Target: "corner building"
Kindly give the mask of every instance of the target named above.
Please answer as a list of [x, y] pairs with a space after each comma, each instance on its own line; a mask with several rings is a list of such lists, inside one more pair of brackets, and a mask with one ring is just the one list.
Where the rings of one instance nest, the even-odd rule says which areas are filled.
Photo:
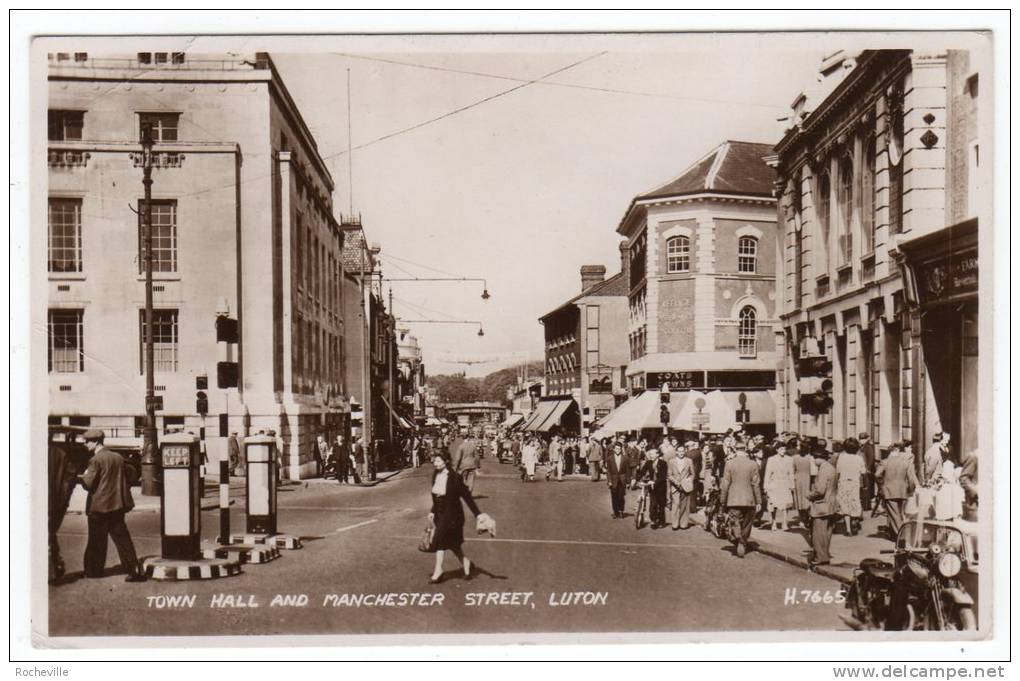
[[671, 182], [633, 199], [617, 230], [627, 240], [621, 247], [627, 256], [630, 361], [625, 371], [632, 395], [668, 384], [672, 390], [720, 390], [752, 396], [750, 424], [767, 433], [775, 424], [774, 398], [776, 356], [775, 334], [778, 328], [776, 293], [777, 229], [773, 194], [774, 172], [764, 160], [772, 154], [772, 145], [729, 140], [716, 147]]
[[[127, 443], [140, 436], [144, 415], [144, 282], [142, 229], [137, 214], [143, 199], [140, 129], [152, 124], [158, 158], [152, 184], [155, 371], [156, 394], [164, 401], [156, 423], [159, 433], [175, 427], [194, 432], [206, 442], [211, 461], [218, 458], [231, 431], [243, 435], [274, 429], [282, 446], [284, 475], [295, 479], [315, 474], [314, 434], [338, 428], [348, 407], [342, 367], [344, 329], [340, 296], [342, 233], [333, 216], [333, 181], [310, 132], [267, 53], [237, 56], [150, 53], [109, 55], [49, 54], [47, 282], [48, 308], [46, 315], [50, 423], [90, 424]], [[217, 343], [216, 318], [234, 319], [238, 330], [236, 342]], [[219, 362], [236, 363], [236, 387], [220, 388], [216, 377]]]

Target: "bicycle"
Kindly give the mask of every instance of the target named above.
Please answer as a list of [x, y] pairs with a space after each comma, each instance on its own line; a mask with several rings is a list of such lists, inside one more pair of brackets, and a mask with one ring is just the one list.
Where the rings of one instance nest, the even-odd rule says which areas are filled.
[[639, 482], [638, 485], [641, 490], [637, 503], [635, 515], [635, 527], [638, 531], [643, 527], [645, 516], [648, 510], [650, 499], [650, 492], [651, 482]]

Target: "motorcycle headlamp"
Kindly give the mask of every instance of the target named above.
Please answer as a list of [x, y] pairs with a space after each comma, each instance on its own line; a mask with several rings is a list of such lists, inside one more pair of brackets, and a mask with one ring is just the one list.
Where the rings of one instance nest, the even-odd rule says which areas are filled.
[[944, 552], [938, 560], [938, 570], [941, 575], [946, 578], [952, 578], [959, 574], [962, 568], [962, 561], [959, 555], [952, 552]]

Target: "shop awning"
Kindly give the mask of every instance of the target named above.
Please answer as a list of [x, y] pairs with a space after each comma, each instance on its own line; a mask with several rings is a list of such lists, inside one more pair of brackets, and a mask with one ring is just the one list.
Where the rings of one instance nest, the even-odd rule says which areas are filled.
[[501, 425], [508, 430], [512, 429], [516, 426], [520, 424], [524, 421], [524, 415], [515, 413], [510, 415]]
[[[737, 428], [745, 424], [775, 424], [775, 391], [757, 391], [725, 392], [716, 390], [705, 393], [690, 390], [690, 396], [671, 422], [671, 429], [716, 433]], [[742, 416], [738, 421], [738, 410], [741, 410], [740, 395], [744, 395], [745, 399]]]
[[547, 418], [542, 422], [535, 425], [534, 430], [541, 432], [547, 432], [554, 427], [559, 425], [563, 416], [572, 403], [572, 400], [567, 399], [552, 403], [553, 409]]
[[[660, 419], [661, 392], [648, 390], [630, 399], [621, 405], [606, 418], [593, 436], [597, 438], [610, 437], [618, 432], [638, 431], [650, 428], [662, 428], [662, 423]], [[687, 399], [687, 393], [679, 392], [671, 392], [669, 406], [671, 418], [679, 412]]]
[[526, 431], [535, 431], [537, 425], [539, 425], [551, 414], [557, 403], [558, 402], [540, 402], [527, 421], [524, 425], [522, 429]]

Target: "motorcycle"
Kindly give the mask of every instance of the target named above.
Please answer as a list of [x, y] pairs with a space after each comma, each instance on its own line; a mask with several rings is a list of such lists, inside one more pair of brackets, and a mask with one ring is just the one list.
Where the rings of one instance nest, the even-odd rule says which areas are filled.
[[977, 549], [975, 536], [964, 531], [968, 529], [964, 523], [926, 520], [906, 522], [897, 536], [895, 549], [882, 552], [893, 554], [893, 562], [872, 558], [861, 561], [846, 592], [846, 603], [852, 614], [847, 623], [858, 629], [945, 631], [964, 631], [977, 629], [976, 601]]
[[705, 529], [720, 539], [729, 539], [729, 517], [724, 507], [721, 502], [720, 490], [716, 488], [709, 492], [706, 505], [705, 516], [706, 518]]

